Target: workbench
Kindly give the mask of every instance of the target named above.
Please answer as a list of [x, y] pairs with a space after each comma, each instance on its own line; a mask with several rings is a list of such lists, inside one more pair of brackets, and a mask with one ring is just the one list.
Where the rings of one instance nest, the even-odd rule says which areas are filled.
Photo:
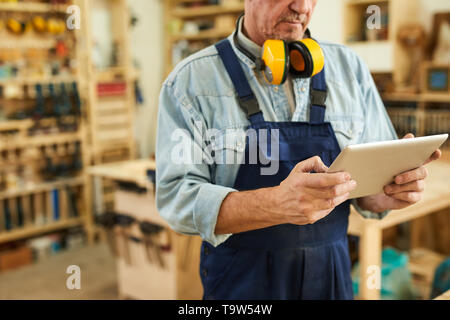
[[[155, 171], [155, 162], [150, 160], [135, 160], [90, 167], [87, 172], [94, 179], [108, 179], [113, 181], [118, 185], [114, 190], [114, 212], [131, 217], [137, 221], [129, 227], [125, 236], [128, 241], [126, 251], [120, 238], [124, 236], [123, 230], [118, 230], [122, 227], [114, 227], [115, 244], [117, 245], [117, 265], [119, 296], [123, 299], [168, 300], [194, 300], [202, 298], [203, 292], [199, 272], [201, 238], [197, 236], [187, 236], [178, 234], [171, 230], [166, 222], [157, 212], [155, 201], [155, 188], [147, 174], [148, 170]], [[163, 251], [161, 255], [165, 266], [158, 264], [158, 259], [150, 260], [143, 235], [138, 224], [143, 221], [162, 227], [163, 242], [168, 244], [170, 251]], [[134, 187], [129, 190], [121, 187], [121, 182]]]
[[429, 175], [426, 181], [426, 186], [423, 199], [414, 205], [404, 209], [392, 211], [388, 216], [381, 220], [365, 219], [352, 208], [349, 220], [349, 226], [348, 233], [359, 237], [360, 285], [360, 289], [358, 298], [373, 300], [380, 299], [380, 289], [369, 289], [366, 284], [373, 272], [366, 272], [370, 266], [379, 266], [381, 271], [382, 235], [383, 230], [433, 213], [450, 207], [450, 163], [445, 161], [440, 160], [431, 163], [427, 165]]
[[448, 291], [434, 299], [435, 300], [450, 300], [450, 290], [448, 290]]

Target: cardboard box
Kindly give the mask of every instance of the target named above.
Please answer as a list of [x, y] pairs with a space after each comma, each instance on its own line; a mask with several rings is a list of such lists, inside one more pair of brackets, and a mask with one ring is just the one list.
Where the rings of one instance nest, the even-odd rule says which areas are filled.
[[4, 252], [0, 252], [0, 272], [16, 269], [30, 264], [33, 262], [32, 250], [28, 247], [24, 246], [16, 249], [12, 249]]

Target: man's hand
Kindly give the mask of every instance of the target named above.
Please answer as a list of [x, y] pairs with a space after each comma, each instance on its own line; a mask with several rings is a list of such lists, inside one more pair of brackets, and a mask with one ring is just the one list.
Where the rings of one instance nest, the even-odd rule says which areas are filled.
[[279, 186], [275, 188], [273, 193], [274, 205], [271, 209], [278, 215], [283, 223], [288, 223], [300, 225], [312, 224], [328, 215], [334, 208], [347, 200], [350, 192], [356, 188], [356, 181], [352, 180], [349, 174], [345, 172], [333, 173], [326, 173], [328, 169], [321, 160], [320, 157], [316, 156], [297, 164], [288, 177]]
[[[433, 154], [421, 167], [401, 174], [395, 177], [394, 182], [384, 188], [384, 194], [370, 196], [358, 199], [358, 204], [362, 209], [369, 210], [373, 212], [382, 212], [388, 210], [393, 210], [402, 209], [412, 205], [420, 201], [422, 197], [425, 187], [425, 180], [428, 174], [425, 165], [440, 158], [442, 154], [440, 150], [436, 150]], [[409, 133], [402, 139], [414, 138], [414, 135]]]

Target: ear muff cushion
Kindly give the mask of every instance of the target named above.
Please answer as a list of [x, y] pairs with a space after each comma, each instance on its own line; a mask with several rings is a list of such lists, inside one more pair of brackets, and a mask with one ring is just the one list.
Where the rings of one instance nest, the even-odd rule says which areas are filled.
[[303, 78], [307, 78], [312, 76], [313, 72], [313, 59], [308, 49], [305, 44], [301, 41], [297, 41], [289, 43], [290, 59], [290, 73], [295, 76]]
[[285, 41], [279, 40], [268, 40], [264, 43], [263, 50], [262, 59], [264, 63], [264, 76], [266, 80], [269, 84], [275, 85], [279, 85], [284, 83], [287, 77], [289, 68], [289, 60], [288, 47]]
[[300, 41], [296, 41], [289, 44], [290, 56], [291, 63], [290, 67], [290, 71], [293, 75], [304, 78], [311, 77], [321, 72], [324, 66], [324, 57], [323, 52], [319, 44], [315, 40], [308, 38]]

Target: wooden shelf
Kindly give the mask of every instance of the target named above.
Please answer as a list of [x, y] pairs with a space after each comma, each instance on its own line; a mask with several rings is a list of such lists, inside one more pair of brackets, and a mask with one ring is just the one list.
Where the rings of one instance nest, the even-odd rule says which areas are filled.
[[387, 93], [382, 95], [383, 101], [391, 101], [396, 102], [394, 101], [417, 102], [435, 102], [450, 103], [450, 94], [446, 93], [424, 93], [420, 94], [406, 93]]
[[348, 40], [347, 45], [351, 46], [354, 45], [362, 46], [366, 45], [368, 46], [372, 45], [389, 44], [390, 42], [390, 41], [386, 39], [387, 40], [381, 40], [363, 41], [349, 41]]
[[81, 185], [85, 182], [83, 177], [76, 177], [74, 178], [69, 178], [63, 179], [53, 182], [44, 182], [31, 187], [23, 188], [19, 188], [11, 190], [0, 192], [0, 200], [4, 200], [21, 196], [30, 195], [38, 193], [41, 193], [66, 186], [76, 186]]
[[175, 17], [182, 19], [190, 19], [199, 17], [212, 16], [226, 14], [230, 14], [242, 12], [244, 11], [244, 4], [226, 5], [208, 5], [191, 8], [175, 8], [171, 14]]
[[83, 222], [81, 218], [73, 218], [51, 223], [41, 226], [31, 226], [25, 227], [18, 229], [14, 229], [10, 231], [0, 232], [0, 243], [2, 243], [24, 239], [49, 233], [74, 227], [80, 226]]
[[386, 3], [390, 0], [347, 0], [347, 5], [368, 5], [380, 3]]
[[53, 5], [48, 3], [26, 2], [18, 2], [14, 3], [12, 2], [10, 3], [0, 3], [0, 11], [21, 12], [45, 13], [51, 12], [66, 13], [67, 9], [69, 5], [62, 4], [58, 5], [57, 4]]
[[33, 136], [24, 138], [20, 138], [20, 142], [9, 141], [7, 142], [0, 141], [0, 151], [4, 150], [19, 149], [29, 147], [38, 147], [43, 145], [56, 144], [69, 143], [79, 141], [83, 139], [82, 132], [75, 132], [73, 133], [59, 133], [44, 135]]
[[[86, 96], [87, 94], [84, 83], [80, 83], [79, 90], [80, 98], [83, 104], [84, 114], [71, 120], [70, 116], [64, 117], [67, 123], [77, 125], [74, 132], [56, 132], [43, 130], [35, 131], [31, 137], [29, 131], [37, 122], [30, 119], [24, 120], [9, 120], [0, 123], [0, 130], [7, 131], [10, 127], [15, 132], [13, 136], [5, 133], [0, 141], [0, 150], [8, 154], [5, 158], [4, 163], [16, 167], [22, 165], [40, 167], [42, 163], [39, 153], [29, 153], [23, 160], [17, 159], [18, 155], [14, 155], [15, 149], [38, 148], [42, 146], [48, 146], [79, 142], [80, 160], [82, 169], [77, 177], [68, 177], [49, 182], [38, 183], [21, 188], [10, 189], [0, 192], [0, 202], [16, 197], [28, 197], [36, 193], [47, 193], [56, 188], [62, 189], [66, 186], [76, 186], [82, 189], [77, 194], [77, 204], [84, 209], [79, 211], [79, 217], [67, 219], [65, 215], [56, 221], [47, 220], [48, 224], [33, 224], [29, 216], [24, 226], [14, 228], [10, 231], [0, 231], [0, 243], [28, 238], [54, 232], [76, 226], [83, 226], [90, 244], [94, 242], [91, 232], [93, 222], [91, 208], [92, 189], [83, 170], [91, 163], [91, 157], [87, 117], [91, 106]], [[88, 77], [87, 58], [92, 52], [89, 41], [93, 39], [88, 37], [90, 28], [86, 18], [88, 14], [87, 5], [93, 0], [71, 0], [66, 4], [56, 5], [46, 2], [31, 1], [5, 2], [0, 2], [0, 12], [4, 14], [18, 14], [28, 19], [36, 14], [46, 17], [57, 16], [62, 17], [67, 15], [67, 9], [73, 4], [79, 6], [83, 13], [81, 17], [83, 28], [65, 32], [59, 35], [41, 34], [32, 31], [19, 35], [14, 35], [4, 29], [0, 33], [0, 51], [4, 48], [13, 49], [42, 49], [47, 50], [53, 48], [60, 39], [71, 43], [71, 59], [77, 62], [73, 72], [52, 76], [40, 76], [36, 74], [32, 76], [21, 76], [14, 78], [0, 79], [0, 86], [11, 85], [28, 85], [58, 83], [69, 83], [78, 82]], [[33, 97], [21, 96], [13, 99], [4, 99], [7, 107], [27, 108]], [[37, 123], [44, 128], [54, 128], [58, 123], [58, 119], [51, 117], [42, 119]], [[26, 60], [34, 58], [30, 55], [21, 53]], [[38, 55], [40, 59], [48, 59], [45, 55]], [[31, 212], [31, 207], [24, 211]], [[65, 148], [61, 149], [65, 153]]]
[[233, 31], [234, 30], [210, 30], [206, 31], [202, 31], [197, 34], [185, 34], [173, 35], [172, 38], [173, 41], [188, 40], [194, 41], [197, 40], [205, 40], [219, 38], [224, 38], [230, 35]]
[[65, 76], [42, 77], [21, 77], [4, 79], [0, 79], [0, 86], [3, 85], [15, 84], [20, 85], [34, 85], [39, 84], [62, 83], [67, 83], [76, 82], [77, 80], [78, 79], [74, 76], [69, 75]]
[[6, 49], [10, 48], [21, 49], [30, 48], [49, 49], [54, 47], [56, 43], [56, 39], [52, 38], [38, 39], [24, 38], [20, 38], [19, 36], [13, 38], [3, 39], [5, 38], [0, 39], [0, 49]]

